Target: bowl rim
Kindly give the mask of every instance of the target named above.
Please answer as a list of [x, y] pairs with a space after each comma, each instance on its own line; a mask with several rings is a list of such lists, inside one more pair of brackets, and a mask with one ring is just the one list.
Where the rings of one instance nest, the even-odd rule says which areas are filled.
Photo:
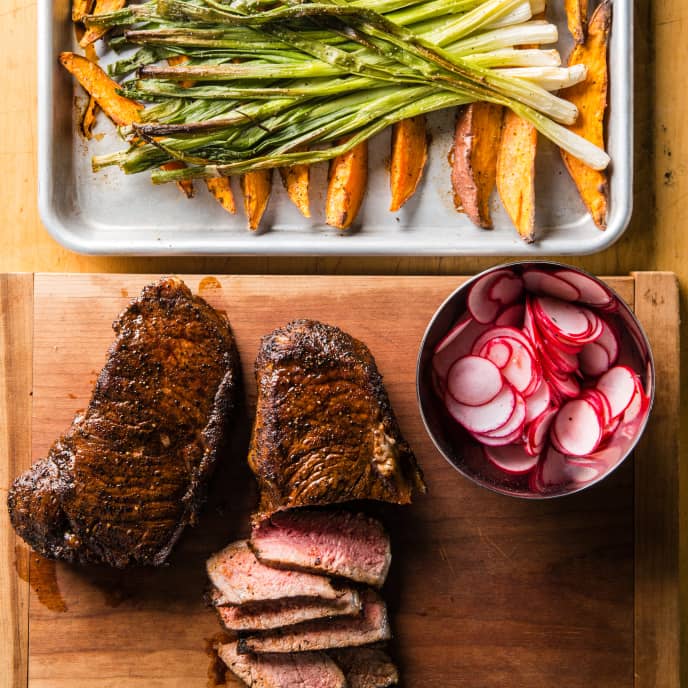
[[[582, 268], [557, 261], [542, 259], [521, 259], [495, 265], [472, 276], [450, 293], [437, 308], [428, 322], [419, 346], [416, 362], [416, 399], [423, 425], [434, 446], [441, 455], [457, 472], [477, 486], [497, 494], [527, 501], [549, 500], [574, 495], [595, 486], [616, 471], [633, 453], [646, 428], [652, 413], [655, 400], [656, 376], [655, 362], [650, 342], [644, 327], [630, 307], [614, 288], [595, 275]], [[482, 277], [498, 270], [515, 268], [532, 265], [543, 265], [553, 268], [569, 269], [589, 277], [609, 291], [620, 306], [630, 316], [640, 333], [647, 349], [650, 375], [649, 403], [645, 417], [628, 449], [619, 461], [592, 481], [565, 492], [548, 494], [524, 493], [513, 492], [482, 480], [457, 465], [445, 452], [429, 425], [421, 395], [422, 364], [429, 334], [438, 318], [453, 301], [472, 284]]]

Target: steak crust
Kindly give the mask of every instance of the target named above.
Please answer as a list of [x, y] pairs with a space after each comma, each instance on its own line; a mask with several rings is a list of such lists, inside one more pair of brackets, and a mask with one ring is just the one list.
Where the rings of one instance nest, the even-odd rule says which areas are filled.
[[364, 344], [335, 327], [311, 320], [297, 320], [264, 337], [255, 365], [258, 392], [257, 407], [249, 454], [249, 464], [257, 478], [261, 492], [258, 518], [286, 508], [330, 504], [362, 499], [370, 499], [402, 504], [410, 503], [414, 488], [424, 491], [425, 487], [413, 453], [402, 436], [372, 354]]
[[117, 339], [110, 348], [86, 411], [76, 416], [69, 430], [53, 444], [47, 456], [14, 481], [7, 499], [13, 528], [37, 551], [46, 557], [74, 562], [102, 562], [120, 568], [130, 565], [163, 564], [186, 525], [195, 521], [205, 495], [205, 485], [224, 446], [224, 441], [235, 411], [240, 387], [238, 356], [229, 322], [202, 299], [194, 296], [180, 279], [169, 277], [147, 286], [113, 324]]

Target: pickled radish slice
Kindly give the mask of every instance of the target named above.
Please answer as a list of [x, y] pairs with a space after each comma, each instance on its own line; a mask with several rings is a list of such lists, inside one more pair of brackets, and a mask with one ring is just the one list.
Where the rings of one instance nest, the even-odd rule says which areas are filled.
[[594, 280], [588, 276], [571, 270], [561, 270], [553, 274], [558, 278], [565, 281], [577, 289], [579, 296], [576, 300], [593, 306], [604, 307], [613, 302], [613, 297], [599, 284]]
[[496, 301], [505, 306], [512, 304], [518, 300], [523, 292], [523, 281], [520, 276], [513, 273], [501, 274], [498, 279], [493, 282], [489, 290], [488, 295], [491, 301]]
[[521, 445], [512, 444], [501, 447], [496, 447], [484, 448], [485, 457], [504, 472], [515, 475], [521, 475], [530, 472], [536, 465], [538, 460], [538, 456], [532, 456], [527, 453]]
[[501, 370], [503, 377], [520, 393], [527, 394], [533, 391], [539, 384], [542, 378], [537, 360], [522, 343], [512, 340], [514, 343], [511, 356], [508, 362]]
[[609, 370], [611, 364], [608, 352], [602, 345], [596, 341], [588, 343], [584, 346], [579, 355], [580, 368], [583, 373], [590, 376], [596, 377]]
[[542, 321], [546, 328], [551, 328], [554, 334], [575, 340], [586, 337], [591, 332], [591, 323], [584, 308], [550, 297], [537, 297], [534, 301], [535, 308], [534, 313], [537, 320]]
[[551, 424], [558, 412], [558, 408], [553, 408], [543, 412], [529, 425], [525, 440], [525, 450], [532, 455], [539, 455], [543, 449], [546, 443]]
[[598, 381], [596, 387], [599, 392], [605, 396], [608, 401], [613, 419], [623, 413], [630, 404], [633, 399], [636, 389], [636, 374], [631, 370], [624, 366], [615, 366], [606, 372]]
[[457, 339], [461, 334], [472, 322], [472, 318], [467, 315], [460, 319], [440, 341], [436, 346], [434, 350], [434, 354], [439, 354]]
[[514, 408], [510, 417], [505, 424], [498, 428], [489, 432], [481, 433], [485, 436], [495, 439], [510, 437], [514, 432], [520, 435], [525, 423], [525, 403], [521, 395], [515, 393], [515, 403]]
[[525, 398], [526, 410], [526, 423], [530, 423], [549, 408], [551, 401], [551, 393], [549, 385], [543, 378], [540, 383], [533, 393]]
[[628, 423], [633, 422], [645, 409], [648, 402], [639, 379], [636, 379], [636, 390], [633, 398], [624, 412], [623, 417], [623, 422]]
[[480, 351], [480, 356], [486, 358], [494, 363], [500, 369], [507, 365], [512, 355], [512, 346], [509, 342], [515, 340], [508, 340], [504, 338], [496, 338], [488, 342]]
[[593, 405], [586, 399], [575, 399], [567, 402], [558, 412], [552, 426], [551, 437], [552, 442], [562, 453], [577, 456], [584, 456], [594, 451], [598, 446], [600, 442], [604, 425], [603, 419]]
[[526, 287], [530, 292], [550, 296], [567, 301], [577, 301], [580, 296], [579, 290], [569, 282], [561, 279], [556, 275], [546, 272], [538, 270], [529, 270], [523, 273], [523, 280]]
[[526, 347], [533, 356], [535, 356], [535, 350], [532, 342], [524, 332], [512, 327], [498, 327], [494, 326], [489, 328], [476, 339], [474, 344], [472, 353], [478, 355], [484, 345], [488, 342], [494, 339], [501, 338], [514, 339]]
[[571, 484], [584, 484], [596, 479], [601, 474], [602, 470], [591, 462], [587, 464], [578, 464], [568, 461], [565, 455], [551, 447], [549, 447], [535, 474], [535, 488], [542, 492], [547, 492], [547, 488], [565, 486]]
[[492, 437], [488, 434], [476, 433], [470, 433], [482, 446], [503, 446], [520, 441], [522, 437], [522, 428], [516, 430], [509, 435], [502, 437]]
[[461, 328], [457, 335], [447, 344], [433, 356], [433, 368], [440, 378], [446, 378], [449, 369], [457, 359], [470, 354], [477, 338], [487, 331], [490, 327], [489, 325], [480, 324], [471, 317], [468, 317], [468, 320]]
[[456, 420], [467, 429], [472, 432], [484, 433], [502, 427], [510, 418], [516, 403], [515, 391], [506, 383], [496, 397], [486, 404], [481, 406], [470, 406], [458, 403], [450, 394], [445, 394], [444, 400], [447, 409], [452, 416]]
[[509, 270], [506, 269], [493, 272], [480, 278], [471, 286], [467, 301], [467, 307], [474, 319], [480, 323], [485, 324], [492, 323], [502, 309], [504, 304], [500, 301], [490, 297], [490, 291], [495, 284], [503, 277], [510, 277], [514, 274]]
[[458, 403], [470, 406], [481, 406], [493, 400], [501, 390], [503, 385], [503, 378], [498, 367], [490, 360], [476, 356], [467, 356], [457, 360], [448, 371], [446, 384], [448, 392]]
[[602, 331], [594, 343], [603, 347], [608, 354], [610, 365], [614, 365], [618, 359], [619, 351], [619, 345], [618, 336], [615, 330], [606, 322], [602, 320]]
[[510, 306], [500, 313], [495, 322], [496, 326], [514, 327], [519, 328], [522, 326], [524, 317], [524, 305], [519, 303]]

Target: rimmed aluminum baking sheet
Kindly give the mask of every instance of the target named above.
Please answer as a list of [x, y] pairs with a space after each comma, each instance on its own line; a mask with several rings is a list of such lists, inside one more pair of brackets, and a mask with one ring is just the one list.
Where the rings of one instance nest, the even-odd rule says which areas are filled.
[[[527, 246], [518, 238], [495, 193], [492, 204], [495, 229], [487, 231], [476, 228], [453, 208], [449, 162], [454, 112], [436, 113], [430, 117], [431, 151], [423, 182], [413, 198], [397, 213], [389, 213], [389, 132], [375, 138], [370, 145], [370, 178], [367, 195], [355, 226], [344, 234], [325, 225], [323, 215], [326, 164], [315, 166], [312, 176], [312, 220], [305, 220], [290, 203], [276, 174], [272, 198], [260, 232], [247, 232], [243, 213], [231, 217], [211, 198], [202, 183], [196, 183], [196, 198], [187, 201], [174, 185], [153, 186], [146, 174], [126, 176], [115, 167], [95, 174], [90, 167], [90, 156], [119, 149], [124, 145], [105, 116], [101, 114], [94, 139], [89, 143], [79, 135], [77, 124], [86, 96], [57, 61], [60, 51], [76, 49], [68, 0], [38, 3], [39, 111], [39, 207], [42, 220], [55, 239], [74, 251], [91, 254], [136, 255], [416, 255], [439, 256], [462, 255], [571, 255], [592, 253], [608, 247], [622, 235], [629, 221], [632, 207], [633, 135], [632, 0], [614, 0], [610, 51], [610, 100], [608, 118], [608, 149], [612, 159], [608, 228], [604, 233], [595, 228], [554, 148], [540, 136], [536, 182], [538, 242]], [[550, 19], [559, 26], [559, 49], [565, 59], [572, 44], [565, 26], [563, 0], [549, 2]]]

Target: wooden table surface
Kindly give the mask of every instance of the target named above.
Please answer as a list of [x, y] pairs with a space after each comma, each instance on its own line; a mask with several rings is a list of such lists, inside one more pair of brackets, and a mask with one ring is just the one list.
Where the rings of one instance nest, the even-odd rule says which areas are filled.
[[[0, 40], [4, 64], [0, 76], [0, 157], [4, 170], [0, 193], [0, 272], [37, 271], [248, 273], [431, 274], [469, 274], [495, 263], [500, 259], [442, 258], [207, 258], [99, 258], [77, 255], [57, 245], [42, 227], [36, 205], [36, 10], [38, 3], [52, 0], [1, 0], [0, 5]], [[688, 126], [688, 90], [681, 77], [681, 67], [688, 58], [688, 3], [682, 0], [635, 0], [635, 162], [634, 216], [624, 237], [613, 247], [597, 255], [568, 260], [598, 274], [626, 274], [635, 270], [671, 270], [679, 275], [682, 304], [688, 293], [688, 169]], [[688, 422], [682, 428], [683, 446], [688, 446]], [[683, 370], [688, 370], [688, 348], [682, 351]], [[688, 326], [682, 325], [683, 341], [688, 341]], [[688, 470], [683, 471], [684, 488]], [[685, 375], [681, 390], [686, 391]], [[688, 408], [683, 404], [684, 417]]]

